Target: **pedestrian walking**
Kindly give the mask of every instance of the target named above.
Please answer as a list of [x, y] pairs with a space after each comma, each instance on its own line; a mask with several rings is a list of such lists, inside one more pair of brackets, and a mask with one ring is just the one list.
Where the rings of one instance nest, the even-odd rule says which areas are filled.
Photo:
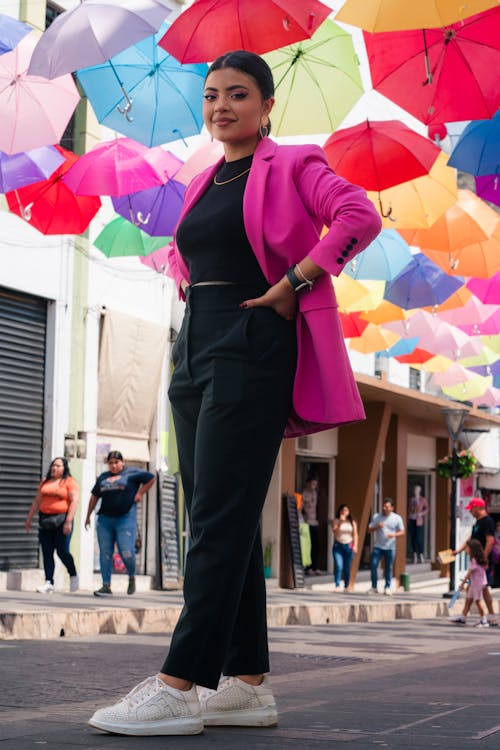
[[466, 619], [474, 601], [480, 615], [480, 619], [476, 626], [483, 628], [489, 627], [489, 623], [482, 605], [481, 600], [483, 596], [483, 591], [487, 583], [486, 571], [488, 563], [481, 543], [476, 539], [470, 539], [465, 546], [465, 550], [469, 557], [469, 567], [464, 579], [460, 585], [460, 590], [464, 591], [467, 586], [467, 591], [465, 603], [462, 614], [457, 616], [451, 617], [450, 621], [457, 624], [466, 624]]
[[70, 545], [73, 527], [73, 522], [80, 496], [78, 484], [71, 475], [67, 459], [63, 457], [56, 457], [52, 461], [45, 477], [41, 482], [36, 495], [28, 512], [25, 524], [26, 533], [30, 533], [33, 516], [39, 513], [39, 540], [42, 551], [45, 579], [45, 583], [36, 589], [40, 593], [49, 594], [54, 592], [54, 574], [55, 566], [54, 557], [55, 551], [69, 573], [69, 589], [72, 593], [77, 591], [79, 586], [79, 580], [74, 560], [70, 552]]
[[371, 556], [371, 588], [367, 593], [378, 594], [377, 583], [378, 567], [382, 558], [384, 559], [385, 573], [385, 583], [384, 594], [390, 596], [394, 558], [396, 549], [396, 539], [405, 534], [404, 524], [401, 516], [394, 512], [394, 501], [390, 498], [385, 498], [382, 507], [382, 512], [374, 515], [368, 527], [369, 532], [374, 534], [374, 545]]
[[334, 538], [333, 551], [335, 588], [339, 591], [342, 577], [344, 581], [344, 591], [349, 591], [350, 573], [353, 557], [358, 551], [358, 532], [357, 523], [353, 519], [348, 505], [342, 503], [338, 509], [335, 517], [332, 522], [332, 529]]
[[[283, 434], [293, 437], [364, 417], [342, 337], [330, 274], [339, 274], [344, 265], [379, 233], [380, 219], [363, 191], [335, 175], [329, 168], [319, 146], [279, 146], [268, 137], [274, 96], [273, 76], [265, 60], [252, 53], [238, 50], [219, 57], [210, 67], [205, 83], [203, 113], [207, 130], [224, 145], [224, 158], [195, 178], [186, 191], [184, 206], [170, 251], [170, 269], [181, 298], [186, 298], [186, 312], [172, 355], [175, 367], [169, 391], [176, 432], [182, 481], [189, 515], [192, 543], [187, 556], [184, 583], [185, 604], [160, 673], [143, 681], [121, 703], [96, 711], [89, 724], [102, 730], [123, 734], [198, 734], [208, 725], [270, 726], [277, 722], [276, 704], [266, 674], [269, 670], [262, 549], [259, 520]], [[324, 224], [331, 230], [321, 239]]]
[[137, 536], [137, 505], [152, 486], [157, 478], [150, 472], [133, 467], [126, 466], [121, 451], [111, 451], [107, 457], [108, 470], [99, 475], [92, 490], [84, 528], [89, 529], [93, 512], [100, 498], [101, 504], [97, 512], [97, 536], [99, 549], [102, 586], [94, 592], [95, 596], [104, 597], [112, 595], [111, 580], [115, 543], [129, 577], [127, 595], [135, 594], [136, 553], [135, 549]]

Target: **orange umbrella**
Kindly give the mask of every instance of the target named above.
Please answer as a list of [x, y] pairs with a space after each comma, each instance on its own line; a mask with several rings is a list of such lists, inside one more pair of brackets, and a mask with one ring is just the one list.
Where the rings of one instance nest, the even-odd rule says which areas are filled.
[[464, 306], [473, 294], [464, 286], [462, 286], [441, 304], [431, 307], [425, 307], [421, 309], [431, 313], [440, 312], [445, 310], [449, 310]]
[[422, 248], [422, 252], [448, 274], [481, 278], [489, 278], [500, 270], [500, 220], [497, 220], [497, 225], [491, 237], [459, 249], [447, 255], [437, 250]]
[[398, 306], [388, 301], [384, 300], [374, 309], [369, 311], [365, 311], [360, 314], [360, 319], [377, 324], [385, 323], [386, 322], [405, 319], [406, 315], [406, 311], [404, 311]]
[[399, 335], [391, 331], [381, 329], [380, 327], [370, 322], [367, 327], [363, 332], [361, 336], [350, 339], [349, 344], [350, 348], [363, 353], [371, 353], [387, 349], [400, 339]]

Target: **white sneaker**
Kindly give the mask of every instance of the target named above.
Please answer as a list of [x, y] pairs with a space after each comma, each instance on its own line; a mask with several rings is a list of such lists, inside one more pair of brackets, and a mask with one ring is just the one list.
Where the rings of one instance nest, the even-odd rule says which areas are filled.
[[206, 688], [198, 688], [200, 702], [204, 726], [276, 726], [278, 718], [275, 700], [267, 676], [259, 686], [251, 686], [238, 678], [229, 676], [221, 678], [217, 690], [210, 690]]
[[177, 690], [167, 685], [157, 676], [147, 678], [132, 689], [125, 698], [116, 704], [96, 711], [89, 721], [90, 726], [110, 733], [134, 736], [176, 735], [189, 735], [200, 734], [203, 730], [203, 724], [197, 692], [195, 685], [188, 691]]
[[391, 596], [393, 595], [391, 589], [387, 587], [384, 590], [384, 595], [387, 596]]
[[36, 588], [37, 593], [48, 594], [54, 593], [54, 586], [50, 581], [46, 581], [45, 584], [42, 585]]
[[376, 595], [378, 594], [378, 590], [377, 589], [372, 587], [367, 592], [368, 595]]
[[79, 577], [80, 576], [76, 575], [74, 576], [70, 576], [70, 580], [69, 589], [70, 593], [73, 593], [79, 590]]
[[486, 618], [481, 618], [475, 625], [475, 627], [482, 628], [489, 628], [490, 626], [490, 624]]

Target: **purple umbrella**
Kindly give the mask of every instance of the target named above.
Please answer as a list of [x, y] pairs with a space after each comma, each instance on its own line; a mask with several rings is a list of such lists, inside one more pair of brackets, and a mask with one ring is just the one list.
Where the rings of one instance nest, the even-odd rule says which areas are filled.
[[0, 151], [0, 192], [5, 193], [30, 184], [48, 179], [53, 173], [65, 160], [63, 155], [52, 145], [10, 155]]
[[173, 234], [183, 203], [186, 187], [174, 179], [170, 179], [164, 184], [119, 197], [113, 197], [112, 201], [115, 211], [129, 221], [140, 227], [143, 231], [152, 236], [169, 236]]
[[32, 27], [13, 18], [4, 14], [0, 14], [0, 55], [12, 51], [21, 40], [25, 36], [33, 30]]
[[500, 358], [495, 362], [488, 365], [469, 366], [468, 369], [483, 376], [493, 375], [495, 378], [500, 376]]
[[500, 206], [500, 175], [496, 174], [490, 175], [475, 177], [476, 191], [478, 196], [485, 200], [498, 206]]
[[422, 253], [414, 255], [412, 261], [391, 281], [387, 282], [384, 295], [385, 299], [405, 309], [410, 309], [438, 305], [450, 297], [465, 282], [462, 278], [449, 276]]

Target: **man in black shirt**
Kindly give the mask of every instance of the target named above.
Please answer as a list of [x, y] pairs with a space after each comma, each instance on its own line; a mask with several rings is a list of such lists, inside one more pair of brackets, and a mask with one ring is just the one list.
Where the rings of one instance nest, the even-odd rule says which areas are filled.
[[[454, 552], [455, 556], [465, 549], [466, 545], [471, 539], [475, 539], [479, 541], [483, 547], [485, 556], [489, 562], [488, 575], [491, 565], [490, 554], [495, 541], [495, 522], [487, 512], [485, 502], [482, 498], [474, 497], [464, 509], [471, 512], [475, 520], [470, 537], [458, 548]], [[483, 588], [483, 597], [489, 613], [488, 621], [490, 625], [498, 625], [498, 619], [494, 611], [491, 593], [488, 585]]]

